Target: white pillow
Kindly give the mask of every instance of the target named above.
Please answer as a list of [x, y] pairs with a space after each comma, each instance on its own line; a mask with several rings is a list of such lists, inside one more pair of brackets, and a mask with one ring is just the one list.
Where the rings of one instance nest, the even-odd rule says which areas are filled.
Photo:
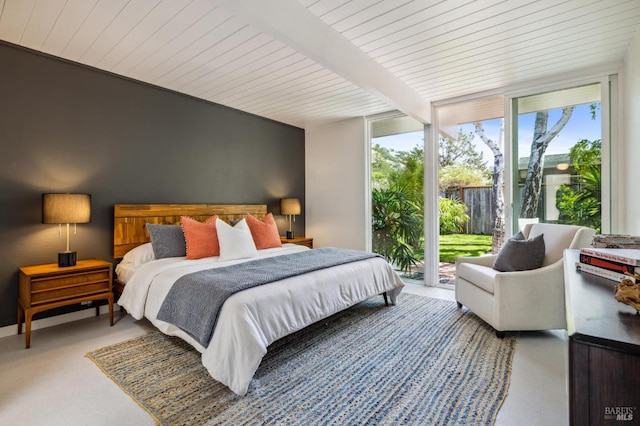
[[122, 263], [128, 263], [132, 264], [136, 266], [146, 263], [155, 259], [153, 248], [151, 243], [145, 243], [131, 250], [125, 254], [122, 260]]
[[237, 259], [256, 257], [258, 253], [249, 228], [245, 219], [241, 220], [233, 227], [218, 218], [216, 221], [216, 227], [220, 249], [219, 261], [225, 261]]

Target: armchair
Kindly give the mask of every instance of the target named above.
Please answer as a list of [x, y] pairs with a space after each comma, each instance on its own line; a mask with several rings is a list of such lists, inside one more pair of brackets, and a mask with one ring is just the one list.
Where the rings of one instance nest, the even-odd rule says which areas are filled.
[[590, 228], [568, 225], [536, 223], [526, 225], [522, 232], [527, 239], [542, 234], [545, 244], [545, 255], [542, 267], [532, 270], [512, 272], [501, 272], [491, 268], [498, 255], [488, 255], [476, 257], [460, 257], [456, 258], [455, 297], [459, 307], [465, 306], [494, 328], [498, 337], [504, 337], [505, 331], [562, 329], [566, 327], [564, 286], [563, 251], [567, 249], [586, 247], [591, 244], [595, 231]]

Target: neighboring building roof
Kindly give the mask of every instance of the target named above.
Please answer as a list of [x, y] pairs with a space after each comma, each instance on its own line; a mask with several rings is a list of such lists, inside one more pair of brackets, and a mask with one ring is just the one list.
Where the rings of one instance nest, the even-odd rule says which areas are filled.
[[[544, 156], [544, 168], [558, 168], [558, 165], [562, 165], [566, 164], [568, 169], [568, 165], [570, 165], [570, 157], [568, 153], [564, 153], [562, 154], [553, 154]], [[518, 169], [523, 170], [527, 169], [529, 161], [529, 157], [520, 157], [518, 164]]]

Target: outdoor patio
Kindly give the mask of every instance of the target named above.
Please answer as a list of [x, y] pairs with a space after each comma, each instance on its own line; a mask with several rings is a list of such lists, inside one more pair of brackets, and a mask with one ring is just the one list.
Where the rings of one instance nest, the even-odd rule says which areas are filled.
[[[439, 285], [454, 285], [455, 275], [455, 263], [441, 262], [439, 264]], [[401, 277], [413, 283], [424, 283], [424, 263], [421, 262], [411, 268], [410, 273], [403, 273], [399, 272]]]

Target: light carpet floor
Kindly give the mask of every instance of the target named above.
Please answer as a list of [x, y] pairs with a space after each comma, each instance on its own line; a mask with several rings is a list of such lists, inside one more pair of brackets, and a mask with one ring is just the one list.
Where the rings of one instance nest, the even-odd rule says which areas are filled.
[[470, 312], [457, 309], [454, 302], [403, 294], [397, 306], [385, 307], [378, 298], [369, 300], [274, 343], [259, 368], [245, 397], [237, 397], [224, 386], [212, 380], [200, 363], [200, 355], [177, 339], [154, 333], [94, 351], [87, 355], [114, 381], [161, 424], [483, 424], [493, 424], [507, 393], [516, 338], [497, 339], [492, 329]]

